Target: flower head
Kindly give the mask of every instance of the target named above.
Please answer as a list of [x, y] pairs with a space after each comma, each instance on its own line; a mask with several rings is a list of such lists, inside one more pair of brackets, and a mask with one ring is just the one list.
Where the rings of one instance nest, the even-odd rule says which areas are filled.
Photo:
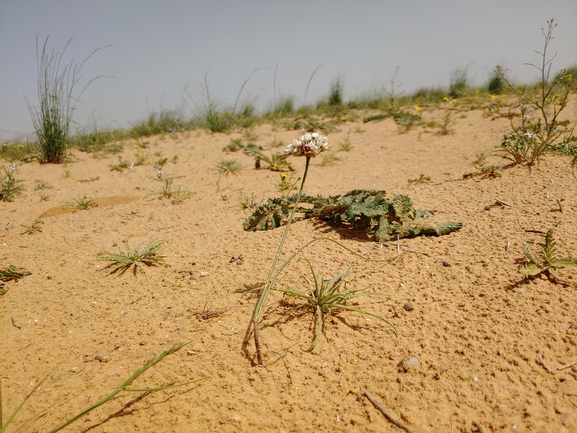
[[316, 133], [307, 133], [303, 135], [297, 140], [295, 139], [292, 143], [288, 145], [284, 152], [285, 155], [303, 156], [310, 157], [314, 157], [323, 151], [328, 150], [328, 138], [315, 132]]

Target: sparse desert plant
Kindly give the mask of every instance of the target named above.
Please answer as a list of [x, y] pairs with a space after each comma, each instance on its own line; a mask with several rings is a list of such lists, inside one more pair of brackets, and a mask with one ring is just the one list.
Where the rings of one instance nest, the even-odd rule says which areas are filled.
[[[28, 271], [19, 270], [15, 265], [9, 265], [3, 269], [0, 269], [0, 294], [3, 294], [7, 291], [4, 287], [5, 283], [9, 281], [16, 281], [21, 278], [25, 276], [30, 275], [30, 272]], [[2, 431], [2, 424], [0, 419], [0, 431]], [[0, 395], [0, 404], [1, 402], [1, 393]]]
[[122, 173], [125, 169], [130, 168], [131, 166], [130, 162], [126, 160], [123, 160], [121, 156], [119, 156], [118, 159], [118, 164], [109, 164], [108, 167], [109, 167], [111, 171], [117, 171]]
[[321, 165], [324, 166], [332, 166], [336, 164], [338, 162], [342, 160], [342, 158], [336, 155], [331, 153], [332, 154], [328, 154], [321, 157], [322, 159]]
[[89, 85], [99, 77], [94, 78], [87, 83], [76, 96], [75, 90], [82, 78], [81, 71], [86, 62], [101, 48], [95, 50], [79, 65], [74, 62], [66, 66], [61, 71], [61, 65], [65, 53], [71, 41], [70, 39], [61, 52], [48, 52], [47, 47], [49, 38], [47, 37], [40, 52], [37, 38], [36, 47], [38, 74], [38, 94], [40, 109], [28, 104], [34, 127], [38, 140], [38, 146], [40, 161], [46, 163], [62, 163], [68, 155], [70, 125], [73, 114], [83, 93]]
[[62, 178], [66, 179], [70, 177], [71, 175], [71, 174], [70, 170], [64, 170], [62, 174]]
[[44, 221], [40, 219], [35, 219], [31, 225], [30, 226], [22, 225], [21, 226], [25, 228], [25, 231], [21, 234], [33, 234], [38, 232], [42, 232], [42, 226], [44, 223]]
[[81, 210], [86, 210], [92, 207], [96, 207], [98, 206], [97, 202], [91, 199], [87, 199], [86, 197], [80, 197], [76, 199], [75, 199], [71, 202], [67, 202], [68, 206], [74, 207]]
[[408, 181], [409, 184], [425, 184], [431, 181], [431, 179], [430, 177], [423, 174], [421, 174], [418, 178], [410, 179]]
[[49, 201], [50, 195], [43, 193], [39, 193], [40, 200], [43, 201]]
[[107, 270], [111, 275], [118, 272], [119, 276], [123, 274], [134, 265], [133, 271], [136, 276], [137, 267], [141, 265], [152, 266], [160, 266], [163, 262], [163, 256], [159, 255], [158, 251], [162, 245], [167, 241], [159, 240], [152, 241], [143, 246], [138, 246], [131, 250], [128, 244], [128, 240], [123, 240], [125, 252], [111, 253], [105, 250], [99, 254], [98, 260], [112, 262], [102, 270]]
[[328, 281], [324, 279], [320, 271], [315, 272], [309, 260], [304, 259], [307, 263], [310, 269], [312, 276], [312, 283], [305, 279], [305, 281], [309, 286], [307, 291], [303, 291], [291, 286], [276, 287], [272, 289], [281, 292], [292, 298], [296, 298], [304, 301], [304, 305], [297, 306], [296, 309], [305, 308], [309, 308], [313, 310], [315, 326], [314, 337], [308, 348], [302, 350], [308, 352], [312, 351], [315, 347], [323, 330], [324, 324], [324, 316], [337, 313], [341, 310], [353, 311], [365, 315], [371, 316], [383, 321], [392, 327], [397, 336], [397, 332], [394, 325], [381, 316], [351, 305], [347, 305], [348, 302], [355, 298], [366, 296], [387, 296], [381, 293], [359, 290], [349, 286], [346, 279], [351, 269], [351, 266], [343, 273], [335, 275]]
[[455, 112], [451, 110], [445, 110], [440, 120], [441, 121], [434, 122], [434, 125], [440, 130], [436, 133], [439, 135], [448, 135], [453, 133], [453, 127], [455, 123], [455, 119], [454, 118]]
[[[149, 393], [192, 384], [200, 382], [208, 379], [208, 377], [202, 377], [202, 378], [182, 383], [150, 388], [130, 388], [130, 385], [149, 369], [155, 366], [166, 357], [178, 351], [189, 343], [185, 342], [177, 345], [163, 352], [157, 356], [150, 358], [129, 377], [114, 390], [96, 402], [73, 417], [51, 429], [49, 433], [55, 433], [72, 424], [97, 408], [109, 402], [122, 392], [137, 392], [144, 396]], [[40, 387], [49, 376], [47, 376], [38, 383], [9, 416], [5, 424], [0, 415], [0, 433], [3, 433], [13, 422], [22, 407]], [[21, 431], [26, 425], [44, 414], [50, 408], [47, 408], [32, 416], [17, 427], [14, 431]], [[2, 413], [2, 409], [1, 388], [0, 391], [0, 413]]]
[[557, 272], [556, 268], [569, 267], [577, 267], [577, 260], [573, 259], [569, 257], [560, 259], [556, 259], [556, 244], [553, 238], [553, 230], [549, 230], [546, 234], [543, 242], [538, 244], [541, 253], [537, 256], [530, 253], [529, 250], [535, 243], [529, 242], [524, 246], [523, 253], [528, 261], [519, 268], [520, 272], [527, 277], [535, 277], [542, 273], [555, 280], [567, 284], [572, 284], [559, 276]]
[[540, 72], [540, 78], [535, 91], [533, 92], [525, 86], [519, 87], [512, 83], [501, 68], [497, 66], [497, 71], [508, 86], [520, 95], [521, 99], [520, 109], [521, 121], [520, 125], [512, 125], [512, 132], [505, 134], [501, 145], [501, 149], [504, 157], [518, 163], [526, 164], [530, 166], [534, 165], [555, 141], [561, 137], [567, 130], [562, 123], [558, 121], [558, 117], [567, 104], [570, 91], [572, 76], [564, 69], [551, 80], [551, 73], [552, 63], [557, 54], [548, 58], [547, 49], [554, 38], [553, 32], [557, 25], [553, 19], [547, 22], [547, 28], [542, 30], [544, 38], [544, 47], [542, 52], [536, 51], [542, 62], [538, 65], [528, 63]]
[[142, 246], [138, 246], [133, 249], [130, 248], [127, 240], [124, 240], [125, 252], [112, 253], [105, 250], [99, 254], [98, 260], [112, 262], [103, 269], [108, 270], [110, 274], [118, 273], [122, 275], [134, 265], [133, 271], [136, 275], [137, 267], [141, 265], [152, 266], [160, 266], [163, 262], [163, 256], [159, 255], [158, 251], [162, 245], [167, 241], [159, 240], [152, 241]]
[[163, 188], [159, 191], [151, 191], [149, 195], [157, 196], [161, 199], [165, 198], [173, 200], [173, 204], [179, 204], [193, 196], [189, 190], [182, 189], [181, 184], [176, 188], [173, 187], [174, 177], [170, 178], [165, 178], [161, 171], [157, 170], [157, 177], [155, 180], [162, 182]]
[[88, 183], [98, 181], [100, 178], [100, 176], [94, 176], [96, 177], [92, 177], [84, 179], [79, 179], [78, 182], [84, 183]]
[[44, 181], [38, 181], [38, 182], [34, 188], [34, 191], [44, 190], [47, 189], [51, 189], [52, 187], [52, 186]]
[[274, 139], [267, 145], [271, 148], [277, 148], [283, 146], [284, 143], [280, 140], [276, 139]]
[[276, 183], [276, 188], [281, 192], [283, 196], [288, 192], [292, 191], [296, 186], [301, 177], [297, 177], [296, 180], [294, 173], [286, 174], [288, 173], [279, 173], [279, 180], [277, 184]]
[[230, 174], [237, 174], [243, 168], [241, 163], [235, 159], [223, 159], [218, 162], [216, 167], [219, 173], [226, 176]]
[[22, 184], [24, 181], [20, 179], [17, 179], [13, 176], [16, 170], [15, 166], [10, 166], [9, 168], [3, 167], [4, 173], [0, 179], [0, 200], [9, 202], [14, 201], [15, 197], [22, 195], [25, 188]]
[[246, 194], [242, 193], [240, 201], [240, 205], [241, 209], [252, 209], [257, 206], [256, 197], [257, 196], [253, 193], [252, 192], [250, 196]]
[[339, 150], [346, 152], [352, 151], [353, 147], [350, 139], [351, 135], [351, 128], [349, 125], [349, 129], [347, 135], [345, 139], [339, 143]]

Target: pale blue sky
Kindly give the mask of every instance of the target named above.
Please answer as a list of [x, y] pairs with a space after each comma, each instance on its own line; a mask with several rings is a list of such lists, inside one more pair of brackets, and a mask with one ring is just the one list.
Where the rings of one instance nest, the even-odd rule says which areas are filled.
[[114, 76], [95, 81], [86, 90], [74, 118], [80, 127], [90, 127], [95, 118], [100, 128], [130, 127], [131, 123], [144, 119], [152, 111], [181, 107], [184, 87], [201, 103], [200, 84], [207, 73], [213, 96], [225, 106], [232, 106], [244, 81], [257, 68], [243, 94], [262, 108], [270, 106], [274, 98], [273, 81], [277, 64], [276, 84], [282, 95], [294, 95], [297, 105], [302, 104], [308, 80], [315, 68], [322, 64], [312, 81], [307, 98], [308, 103], [314, 103], [327, 94], [331, 80], [341, 73], [345, 78], [345, 98], [353, 98], [382, 87], [399, 66], [397, 81], [405, 92], [410, 93], [421, 87], [448, 86], [451, 72], [460, 67], [467, 67], [473, 84], [483, 85], [496, 64], [504, 65], [515, 79], [526, 82], [537, 79], [537, 71], [522, 62], [540, 62], [535, 50], [542, 50], [543, 37], [540, 29], [553, 17], [558, 24], [550, 53], [558, 52], [553, 70], [577, 64], [577, 0], [571, 0], [267, 0], [171, 0], [155, 1], [133, 0], [0, 0], [0, 142], [28, 134], [34, 130], [24, 97], [37, 106], [36, 36], [42, 41], [50, 35], [49, 47], [60, 51], [72, 36], [65, 61], [81, 61], [97, 47], [112, 45], [93, 56], [83, 69], [86, 79], [101, 75]]

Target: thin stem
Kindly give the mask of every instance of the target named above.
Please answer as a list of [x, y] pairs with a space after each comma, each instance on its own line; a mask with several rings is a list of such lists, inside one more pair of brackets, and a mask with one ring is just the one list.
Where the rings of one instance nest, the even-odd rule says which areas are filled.
[[255, 307], [251, 324], [248, 327], [253, 326], [256, 354], [259, 365], [263, 365], [262, 355], [258, 335], [258, 322], [267, 297], [270, 291], [272, 284], [271, 284], [273, 275], [285, 242], [287, 238], [289, 230], [295, 214], [296, 209], [300, 200], [305, 182], [311, 157], [307, 155], [305, 168], [300, 188], [296, 198], [295, 205], [292, 210], [290, 215], [282, 238], [272, 264], [267, 277], [267, 280]]

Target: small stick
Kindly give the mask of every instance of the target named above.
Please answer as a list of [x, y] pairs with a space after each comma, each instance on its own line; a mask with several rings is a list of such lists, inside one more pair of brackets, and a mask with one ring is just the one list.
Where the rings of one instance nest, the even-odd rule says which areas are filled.
[[543, 367], [546, 371], [552, 374], [556, 374], [555, 373], [545, 362], [542, 355], [538, 353], [536, 355], [539, 361]]
[[16, 326], [15, 320], [13, 316], [11, 316], [11, 321], [14, 327], [19, 328], [17, 329], [22, 329], [22, 327], [17, 325]]
[[545, 235], [546, 233], [542, 231], [538, 230], [526, 229], [525, 232], [531, 233], [535, 233]]
[[392, 423], [401, 429], [405, 430], [408, 433], [414, 433], [400, 421], [395, 418], [387, 409], [383, 407], [373, 395], [368, 390], [364, 390], [364, 394], [379, 411]]
[[3, 232], [3, 230], [7, 230], [13, 223], [13, 221], [10, 221], [10, 222], [6, 224], [2, 230]]
[[556, 200], [559, 207], [559, 211], [562, 213], [563, 213], [563, 209], [561, 204], [561, 200], [557, 199]]
[[473, 421], [472, 424], [478, 431], [480, 433], [484, 433], [484, 430], [480, 424], [475, 421]]
[[567, 364], [557, 368], [559, 369], [557, 370], [561, 370], [569, 368], [575, 365], [576, 363], [577, 362], [574, 362]]
[[512, 207], [512, 205], [497, 198], [496, 197], [496, 202], [502, 205], [509, 206], [507, 207]]

